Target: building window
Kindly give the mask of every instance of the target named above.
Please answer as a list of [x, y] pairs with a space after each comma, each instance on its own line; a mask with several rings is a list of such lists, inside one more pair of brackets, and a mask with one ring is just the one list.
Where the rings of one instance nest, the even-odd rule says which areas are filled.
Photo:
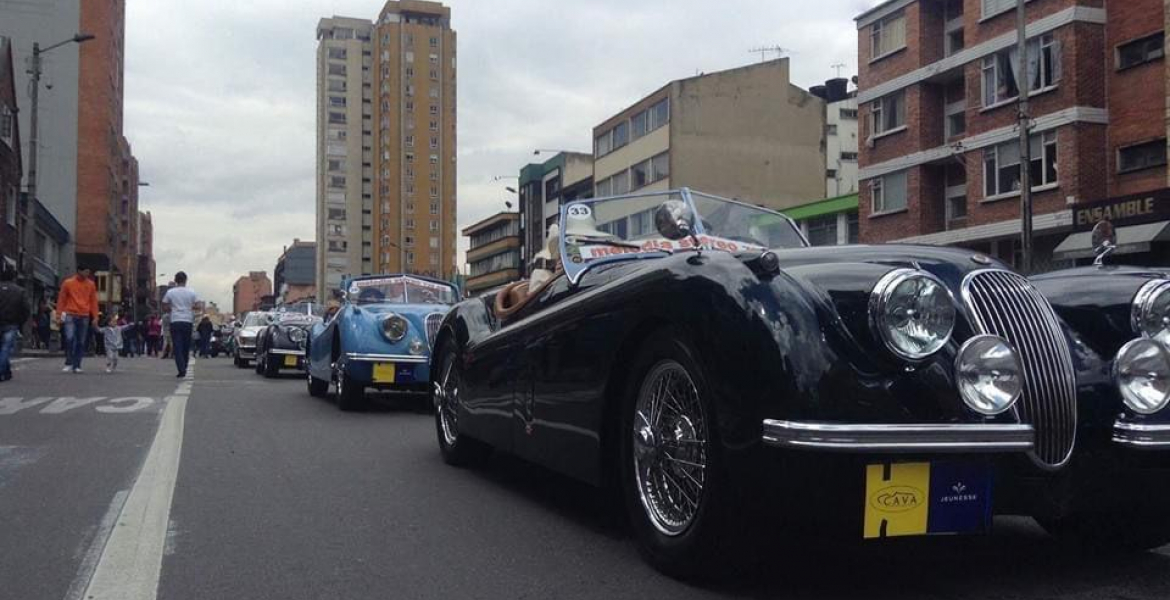
[[637, 163], [630, 168], [630, 175], [633, 189], [638, 189], [651, 183], [651, 159]]
[[1163, 58], [1165, 53], [1164, 48], [1164, 31], [1156, 34], [1120, 45], [1117, 50], [1117, 69], [1121, 70]]
[[433, 266], [437, 266], [439, 263], [439, 257], [437, 253], [430, 255], [430, 264]]
[[439, 96], [439, 90], [437, 87], [433, 87], [429, 89], [429, 97], [432, 98], [438, 98]]
[[656, 156], [651, 159], [651, 181], [656, 182], [670, 177], [669, 157], [668, 153], [663, 153]]
[[1124, 173], [1167, 165], [1167, 140], [1165, 138], [1118, 149], [1118, 173]]
[[404, 246], [409, 248], [414, 246], [415, 242], [415, 238], [411, 235], [406, 235], [408, 236], [404, 236]]
[[411, 252], [406, 252], [406, 263], [409, 264], [413, 265], [415, 261], [415, 254], [412, 250]]
[[439, 194], [438, 191], [438, 186], [434, 184], [433, 183], [430, 187], [430, 197], [435, 198], [437, 198]]
[[414, 61], [414, 55], [413, 51], [406, 51], [404, 54], [404, 58], [405, 62], [409, 63], [413, 63]]
[[331, 252], [347, 252], [347, 242], [344, 240], [328, 240], [328, 250]]
[[333, 76], [346, 76], [346, 66], [343, 64], [334, 64], [332, 63], [328, 65], [327, 74]]
[[[984, 150], [984, 198], [992, 198], [1018, 192], [1020, 188], [1020, 156], [1018, 142], [1012, 141]], [[1030, 175], [1033, 189], [1057, 183], [1057, 137], [1054, 131], [1033, 136], [1030, 140], [1030, 152], [1031, 156]]]
[[405, 206], [405, 212], [408, 214], [414, 214], [415, 212], [415, 204], [412, 202], [408, 202]]
[[875, 22], [872, 27], [871, 36], [872, 45], [871, 50], [872, 60], [876, 60], [906, 47], [905, 14], [900, 11], [894, 14], [885, 17]]
[[331, 92], [344, 92], [347, 90], [346, 81], [339, 79], [328, 79], [327, 90]]
[[433, 215], [438, 215], [439, 213], [439, 203], [435, 202], [431, 202], [433, 203], [430, 203], [430, 214]]
[[16, 227], [16, 198], [15, 194], [10, 192], [7, 195], [5, 210], [6, 215], [5, 216], [7, 224], [11, 227]]
[[327, 220], [345, 221], [346, 217], [346, 210], [337, 208], [329, 208], [327, 211]]
[[838, 126], [835, 124], [826, 124], [826, 135], [834, 136], [838, 135]]
[[617, 195], [624, 194], [630, 192], [629, 176], [627, 171], [622, 171], [611, 177], [612, 183], [612, 194]]
[[612, 135], [612, 130], [608, 130], [595, 139], [595, 156], [600, 157], [605, 156], [613, 150]]
[[433, 149], [437, 149], [439, 146], [439, 141], [438, 137], [434, 136], [433, 135], [430, 139], [430, 148]]
[[344, 48], [338, 48], [334, 47], [328, 49], [328, 58], [331, 59], [343, 60], [347, 58], [347, 50]]
[[1017, 0], [982, 0], [982, 17], [987, 18], [1010, 10], [1016, 7], [1018, 3]]
[[858, 160], [858, 152], [840, 152], [840, 158], [842, 161], [855, 162]]
[[405, 148], [414, 148], [414, 135], [407, 135], [404, 140]]
[[439, 249], [440, 240], [438, 237], [432, 236], [429, 240], [429, 244], [431, 249]]
[[329, 106], [332, 108], [346, 108], [346, 98], [344, 97], [331, 96], [329, 99]]
[[430, 164], [433, 165], [437, 165], [439, 161], [439, 159], [437, 154], [431, 154], [430, 157]]
[[810, 218], [805, 221], [806, 226], [808, 231], [807, 236], [809, 243], [813, 246], [826, 246], [837, 245], [838, 241], [838, 218], [836, 214]]
[[[983, 107], [989, 107], [1018, 98], [1019, 88], [1017, 81], [1018, 62], [1018, 49], [1014, 46], [1010, 48], [983, 59]], [[1050, 33], [1027, 42], [1029, 94], [1034, 94], [1052, 88], [1059, 82], [1061, 75], [1061, 54], [1059, 44]]]
[[851, 212], [847, 216], [848, 236], [847, 244], [855, 244], [859, 243], [859, 212]]
[[438, 131], [439, 128], [437, 120], [430, 120], [429, 125], [429, 129], [432, 131]]
[[414, 110], [414, 103], [412, 100], [408, 100], [407, 102], [406, 100], [404, 107], [407, 113], [408, 112], [413, 112]]
[[431, 80], [434, 81], [438, 81], [439, 77], [437, 69], [430, 69], [429, 74]]
[[854, 108], [840, 108], [840, 118], [848, 120], [856, 120], [858, 117], [858, 110]]
[[881, 214], [905, 210], [907, 206], [907, 172], [903, 171], [871, 179], [872, 203], [872, 214]]
[[669, 99], [663, 99], [649, 109], [649, 119], [650, 117], [649, 130], [652, 131], [669, 123], [670, 115], [670, 110]]
[[432, 53], [429, 56], [429, 60], [431, 65], [437, 65], [439, 61], [439, 59], [438, 54]]
[[437, 48], [439, 44], [439, 40], [438, 37], [430, 37], [429, 42], [429, 46], [432, 48]]
[[327, 170], [333, 172], [340, 171], [344, 170], [344, 165], [343, 161], [339, 160], [327, 160]]
[[613, 147], [615, 150], [628, 144], [629, 140], [629, 127], [627, 122], [623, 121], [614, 127], [613, 132]]
[[648, 131], [649, 116], [647, 111], [643, 111], [631, 117], [631, 124], [633, 139], [637, 139], [645, 135]]
[[346, 124], [347, 121], [345, 113], [329, 112], [328, 122], [331, 124]]
[[346, 178], [343, 176], [330, 176], [329, 181], [329, 187], [334, 188], [346, 188]]
[[871, 106], [872, 134], [876, 136], [895, 131], [905, 127], [905, 90], [894, 93], [875, 100]]
[[606, 197], [612, 195], [612, 182], [611, 178], [607, 178], [595, 183], [595, 197]]
[[439, 230], [439, 222], [437, 221], [433, 220], [429, 221], [429, 231], [432, 232], [438, 232]]
[[439, 108], [437, 105], [433, 104], [429, 106], [429, 113], [433, 116], [437, 116], [439, 112]]
[[409, 152], [404, 154], [405, 162], [409, 164], [409, 163], [413, 163], [414, 159], [414, 154]]

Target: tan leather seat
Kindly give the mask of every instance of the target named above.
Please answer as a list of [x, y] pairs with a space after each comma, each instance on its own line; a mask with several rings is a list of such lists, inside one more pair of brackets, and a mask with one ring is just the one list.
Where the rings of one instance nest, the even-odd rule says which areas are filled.
[[497, 293], [494, 304], [494, 315], [501, 320], [506, 320], [517, 313], [560, 277], [564, 272], [558, 269], [557, 273], [542, 284], [532, 289], [528, 280], [524, 280], [511, 283]]

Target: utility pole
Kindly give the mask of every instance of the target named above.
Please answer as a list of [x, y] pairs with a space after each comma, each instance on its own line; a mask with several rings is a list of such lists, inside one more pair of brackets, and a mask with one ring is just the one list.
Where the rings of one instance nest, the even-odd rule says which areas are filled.
[[1031, 164], [1029, 103], [1028, 99], [1031, 83], [1028, 65], [1026, 30], [1026, 1], [1017, 0], [1018, 58], [1017, 84], [1018, 92], [1018, 116], [1020, 167], [1021, 245], [1022, 259], [1018, 269], [1026, 275], [1031, 274], [1033, 269], [1033, 214], [1030, 170]]
[[37, 192], [38, 138], [39, 126], [38, 122], [39, 92], [40, 80], [42, 73], [40, 44], [34, 41], [29, 72], [32, 84], [30, 92], [31, 109], [30, 120], [29, 164], [27, 188], [27, 197], [25, 202], [20, 234], [18, 238], [19, 244], [20, 269], [26, 278], [26, 285], [31, 283], [33, 276], [32, 262], [28, 255], [34, 239], [32, 233], [35, 221], [35, 205], [37, 201]]

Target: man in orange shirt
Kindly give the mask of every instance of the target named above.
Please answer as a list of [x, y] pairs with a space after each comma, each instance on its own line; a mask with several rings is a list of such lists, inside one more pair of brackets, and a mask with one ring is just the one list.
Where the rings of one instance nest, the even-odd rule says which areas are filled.
[[57, 308], [62, 326], [63, 335], [66, 341], [67, 361], [64, 372], [82, 373], [81, 362], [85, 352], [85, 345], [91, 318], [95, 324], [98, 318], [98, 300], [96, 287], [91, 277], [91, 269], [83, 267], [79, 268], [75, 276], [65, 280], [62, 284], [57, 303]]

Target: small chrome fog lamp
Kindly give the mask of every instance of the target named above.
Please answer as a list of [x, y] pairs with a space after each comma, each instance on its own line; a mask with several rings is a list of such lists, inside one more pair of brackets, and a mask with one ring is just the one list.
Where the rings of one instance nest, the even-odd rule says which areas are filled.
[[1114, 376], [1126, 406], [1137, 413], [1145, 415], [1153, 414], [1165, 408], [1170, 399], [1170, 350], [1161, 344], [1150, 339], [1142, 338], [1130, 341], [1119, 351], [1114, 363]]
[[409, 351], [411, 355], [421, 355], [425, 353], [427, 348], [426, 344], [422, 340], [418, 338], [413, 338], [409, 345]]
[[998, 415], [1010, 409], [1020, 396], [1023, 390], [1024, 378], [1020, 359], [1009, 342], [1001, 337], [992, 335], [978, 335], [965, 342], [958, 353], [955, 363], [955, 375], [960, 395], [970, 409], [985, 416]]

